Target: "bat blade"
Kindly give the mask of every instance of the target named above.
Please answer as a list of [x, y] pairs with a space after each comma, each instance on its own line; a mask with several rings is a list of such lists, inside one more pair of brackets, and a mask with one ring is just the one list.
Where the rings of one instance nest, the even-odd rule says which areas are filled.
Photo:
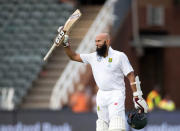
[[69, 18], [65, 24], [63, 30], [67, 32], [65, 33], [68, 33], [72, 27], [77, 21], [81, 16], [82, 15], [79, 9], [77, 9]]
[[[68, 19], [65, 24], [63, 28], [63, 31], [66, 33], [64, 35], [68, 34], [73, 26], [78, 20], [81, 16], [82, 15], [79, 9], [77, 9]], [[55, 43], [57, 42], [55, 40], [53, 44], [52, 46], [44, 58], [44, 61], [46, 61], [52, 53], [55, 48], [62, 44], [62, 42], [64, 38], [64, 36], [60, 39], [59, 43]], [[56, 40], [59, 36], [60, 36], [62, 35], [58, 34], [55, 39]]]

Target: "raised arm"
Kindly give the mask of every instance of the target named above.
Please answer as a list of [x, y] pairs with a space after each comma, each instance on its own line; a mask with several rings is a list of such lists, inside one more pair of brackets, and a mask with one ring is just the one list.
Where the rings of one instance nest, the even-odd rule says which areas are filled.
[[71, 60], [79, 62], [82, 62], [82, 60], [80, 56], [81, 55], [77, 53], [72, 50], [70, 46], [66, 47], [64, 49], [67, 55]]
[[71, 48], [68, 40], [69, 38], [68, 37], [70, 36], [65, 35], [64, 42], [63, 43], [64, 49], [67, 55], [71, 60], [79, 62], [82, 62], [82, 60], [80, 56], [81, 55], [77, 53], [72, 50]]

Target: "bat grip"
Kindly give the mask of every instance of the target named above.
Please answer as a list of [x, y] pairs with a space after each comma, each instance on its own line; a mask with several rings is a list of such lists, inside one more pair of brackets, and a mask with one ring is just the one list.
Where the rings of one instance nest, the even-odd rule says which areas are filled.
[[44, 61], [46, 61], [49, 57], [53, 51], [56, 47], [56, 46], [55, 42], [48, 52], [44, 58]]

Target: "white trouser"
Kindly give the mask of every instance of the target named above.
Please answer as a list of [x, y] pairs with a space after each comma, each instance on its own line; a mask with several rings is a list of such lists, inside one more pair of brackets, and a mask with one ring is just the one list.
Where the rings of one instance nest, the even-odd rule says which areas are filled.
[[97, 107], [97, 111], [98, 119], [100, 119], [104, 121], [109, 124], [111, 119], [117, 116], [120, 116], [123, 120], [125, 124], [125, 104], [124, 106], [125, 101], [125, 97], [120, 90], [105, 91], [99, 90], [98, 91], [96, 99]]

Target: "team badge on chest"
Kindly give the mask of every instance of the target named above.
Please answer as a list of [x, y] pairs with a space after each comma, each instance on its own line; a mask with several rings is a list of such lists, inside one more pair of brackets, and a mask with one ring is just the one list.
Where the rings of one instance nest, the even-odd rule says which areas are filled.
[[111, 63], [112, 62], [112, 58], [109, 58], [108, 62]]
[[102, 58], [103, 57], [97, 56], [97, 61], [100, 62], [101, 62]]
[[112, 59], [113, 58], [109, 58], [108, 61], [108, 67], [111, 67]]

